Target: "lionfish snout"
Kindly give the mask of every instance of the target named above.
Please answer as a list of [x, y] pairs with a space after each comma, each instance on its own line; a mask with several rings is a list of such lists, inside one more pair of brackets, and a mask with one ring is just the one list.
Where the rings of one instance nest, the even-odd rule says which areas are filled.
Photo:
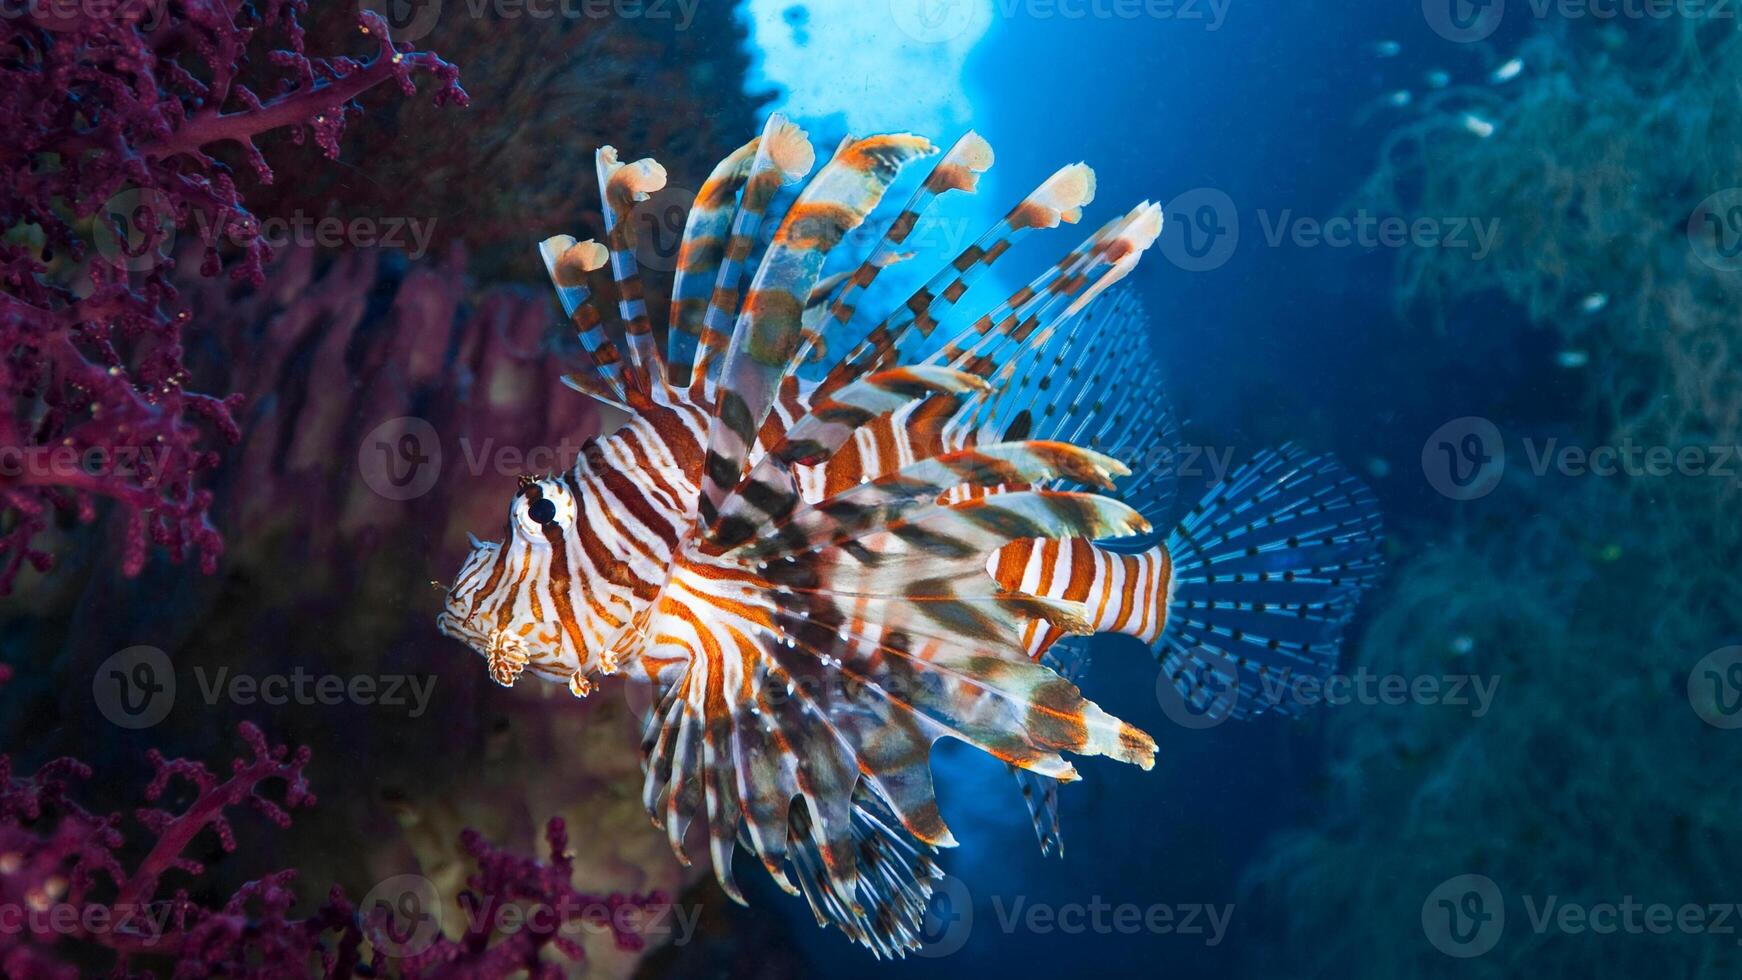
[[472, 549], [453, 584], [448, 590], [442, 611], [438, 617], [437, 626], [442, 635], [461, 640], [479, 654], [489, 658], [493, 645], [495, 610], [501, 604], [490, 601], [491, 574], [502, 546], [497, 542], [484, 542], [472, 537]]

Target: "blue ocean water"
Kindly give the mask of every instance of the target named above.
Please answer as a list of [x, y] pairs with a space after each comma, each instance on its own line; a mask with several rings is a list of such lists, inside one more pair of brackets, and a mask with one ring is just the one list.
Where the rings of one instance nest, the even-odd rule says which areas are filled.
[[[1300, 439], [1363, 467], [1402, 477], [1418, 465], [1422, 434], [1447, 418], [1479, 411], [1505, 382], [1495, 372], [1540, 379], [1551, 351], [1514, 349], [1521, 321], [1486, 323], [1475, 342], [1510, 348], [1506, 365], [1476, 358], [1452, 364], [1397, 325], [1391, 308], [1394, 250], [1374, 245], [1316, 249], [1269, 241], [1274, 226], [1298, 216], [1335, 218], [1374, 161], [1386, 117], [1362, 121], [1386, 95], [1436, 69], [1479, 74], [1484, 55], [1436, 36], [1414, 6], [1337, 8], [1233, 3], [1218, 17], [1208, 4], [1180, 4], [1169, 17], [1082, 16], [995, 15], [959, 62], [959, 79], [907, 75], [916, 114], [974, 128], [993, 144], [999, 159], [981, 196], [1011, 201], [1063, 163], [1082, 159], [1095, 167], [1103, 212], [1143, 199], [1170, 200], [1204, 188], [1230, 199], [1239, 242], [1224, 262], [1201, 272], [1152, 253], [1129, 280], [1153, 319], [1152, 338], [1178, 412], [1225, 451], [1243, 455], [1281, 440]], [[1329, 764], [1315, 727], [1270, 719], [1194, 732], [1168, 723], [1157, 709], [1152, 656], [1134, 641], [1101, 637], [1084, 687], [1110, 712], [1148, 726], [1159, 738], [1159, 765], [1149, 774], [1094, 760], [1081, 764], [1084, 780], [1061, 791], [1066, 859], [1043, 858], [1004, 767], [956, 745], [941, 743], [937, 768], [945, 813], [963, 844], [941, 858], [959, 886], [934, 904], [933, 944], [910, 961], [890, 965], [854, 957], [832, 932], [810, 930], [807, 911], [792, 906], [795, 941], [831, 975], [939, 977], [1005, 974], [1227, 976], [1257, 944], [1282, 941], [1265, 921], [1241, 912], [1240, 878], [1270, 835], [1315, 817], [1317, 772]], [[887, 26], [870, 52], [831, 52], [814, 41], [798, 71], [844, 60], [851, 70], [828, 72], [830, 89], [851, 101], [855, 72], [901, 71]], [[1442, 519], [1446, 502], [1417, 479], [1373, 478], [1388, 516]], [[787, 21], [825, 22], [843, 12], [823, 3], [780, 7]], [[1135, 911], [1161, 906], [1180, 916], [1178, 930], [1133, 926]], [[1034, 929], [1034, 907], [1070, 912], [1056, 925]], [[754, 905], [780, 908], [779, 891], [758, 880]], [[875, 106], [878, 120], [902, 117], [900, 102]], [[961, 97], [939, 108], [929, 92], [960, 89]], [[1233, 910], [1221, 935], [1207, 922], [1223, 908]], [[1202, 905], [1197, 923], [1171, 910]], [[874, 23], [882, 13], [872, 8], [848, 17]], [[1395, 58], [1376, 53], [1386, 40], [1401, 47]]]

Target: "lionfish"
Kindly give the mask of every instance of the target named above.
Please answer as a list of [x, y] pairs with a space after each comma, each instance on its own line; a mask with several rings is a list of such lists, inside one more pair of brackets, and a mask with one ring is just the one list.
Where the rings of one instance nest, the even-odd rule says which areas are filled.
[[1119, 291], [1093, 303], [1130, 272], [1162, 230], [1162, 208], [1147, 201], [1108, 222], [1002, 303], [957, 328], [945, 327], [968, 291], [1029, 232], [1077, 222], [1095, 194], [1095, 173], [1081, 162], [1060, 169], [873, 326], [858, 305], [882, 271], [912, 256], [899, 250], [940, 197], [975, 193], [993, 150], [971, 131], [948, 149], [857, 267], [824, 275], [829, 258], [871, 215], [904, 168], [939, 151], [916, 134], [847, 138], [807, 184], [816, 156], [802, 129], [775, 114], [760, 135], [721, 161], [701, 187], [682, 231], [663, 346], [651, 326], [631, 212], [667, 183], [655, 160], [624, 163], [610, 146], [596, 153], [606, 244], [558, 235], [539, 249], [588, 362], [565, 383], [628, 414], [620, 429], [588, 442], [567, 473], [521, 480], [503, 541], [477, 542], [447, 596], [438, 628], [477, 650], [502, 686], [529, 672], [585, 697], [612, 674], [652, 685], [643, 744], [645, 808], [685, 863], [685, 838], [699, 815], [719, 887], [742, 904], [731, 866], [739, 843], [756, 855], [780, 886], [879, 955], [899, 955], [920, 945], [939, 849], [956, 843], [938, 810], [929, 759], [934, 741], [949, 736], [980, 748], [1014, 769], [1046, 853], [1059, 849], [1056, 785], [1079, 778], [1065, 753], [1153, 766], [1154, 739], [1085, 699], [1073, 682], [1091, 633], [1124, 633], [1156, 649], [1166, 681], [1191, 710], [1245, 716], [1295, 707], [1273, 695], [1277, 681], [1334, 670], [1341, 632], [1378, 569], [1379, 520], [1371, 493], [1332, 460], [1290, 448], [1261, 454], [1217, 484], [1165, 539], [1151, 528], [1171, 511], [1175, 437], [1137, 304]]

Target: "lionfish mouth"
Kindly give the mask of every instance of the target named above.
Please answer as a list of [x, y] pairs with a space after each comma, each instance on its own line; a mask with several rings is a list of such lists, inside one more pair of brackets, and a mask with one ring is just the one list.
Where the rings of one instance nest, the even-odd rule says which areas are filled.
[[525, 670], [531, 659], [530, 650], [522, 637], [505, 628], [499, 628], [487, 633], [473, 624], [470, 617], [461, 617], [449, 608], [439, 615], [437, 623], [439, 631], [444, 635], [462, 641], [486, 659], [491, 678], [501, 686], [511, 687]]

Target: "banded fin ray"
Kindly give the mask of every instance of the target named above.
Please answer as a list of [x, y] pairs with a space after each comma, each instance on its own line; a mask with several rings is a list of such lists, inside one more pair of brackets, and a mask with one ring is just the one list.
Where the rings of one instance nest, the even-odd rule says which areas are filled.
[[[1042, 856], [1063, 856], [1063, 841], [1059, 811], [1059, 796], [1060, 780], [1015, 766], [1010, 767], [1035, 829]], [[1088, 637], [1070, 636], [1054, 644], [1042, 654], [1041, 661], [1070, 683], [1077, 684], [1088, 669]]]
[[[1049, 343], [1027, 345], [1013, 362], [1007, 380], [953, 422], [983, 444], [1014, 438], [1051, 440], [1089, 448], [1128, 463], [1132, 469], [1113, 487], [1102, 488], [1132, 505], [1157, 525], [1173, 519], [1180, 431], [1166, 395], [1166, 385], [1152, 358], [1142, 355], [1148, 344], [1146, 315], [1134, 294], [1123, 291], [1075, 316]], [[1120, 550], [1143, 549], [1153, 542], [1123, 538], [1114, 545]]]
[[667, 382], [664, 361], [654, 339], [645, 300], [645, 292], [635, 255], [636, 239], [634, 222], [629, 220], [634, 206], [666, 187], [667, 171], [651, 157], [629, 163], [620, 162], [616, 148], [606, 145], [595, 152], [595, 168], [602, 201], [602, 213], [628, 356], [628, 375], [640, 391], [647, 393]]
[[731, 231], [717, 264], [714, 287], [704, 314], [697, 358], [692, 370], [692, 384], [702, 386], [719, 372], [728, 352], [740, 309], [742, 282], [765, 216], [781, 188], [804, 179], [815, 165], [815, 152], [804, 131], [777, 112], [771, 115], [762, 133], [732, 221]]
[[917, 360], [921, 346], [975, 282], [1029, 232], [1079, 221], [1083, 207], [1094, 199], [1095, 179], [1093, 170], [1081, 162], [1061, 168], [933, 276], [832, 367], [821, 383], [819, 393], [826, 394], [868, 372], [901, 360]]
[[[968, 131], [945, 153], [902, 210], [890, 223], [883, 237], [867, 258], [854, 270], [847, 274], [842, 288], [830, 304], [827, 316], [842, 327], [850, 324], [857, 309], [852, 302], [856, 295], [872, 286], [881, 271], [899, 259], [897, 249], [904, 244], [934, 203], [953, 190], [969, 194], [977, 192], [979, 175], [989, 171], [995, 156], [990, 145], [974, 131]], [[802, 354], [798, 361], [807, 360]]]
[[708, 436], [699, 511], [701, 526], [713, 523], [721, 503], [742, 477], [757, 435], [800, 345], [804, 304], [820, 276], [824, 260], [848, 232], [859, 226], [876, 206], [905, 163], [937, 152], [928, 140], [909, 134], [870, 137], [845, 144], [804, 190], [786, 214], [757, 271], [736, 322], [726, 355]]
[[689, 385], [699, 352], [705, 318], [727, 248], [728, 237], [738, 209], [739, 196], [758, 160], [762, 137], [758, 136], [723, 159], [705, 180], [690, 209], [681, 241], [673, 284], [667, 344], [668, 369], [673, 383], [679, 386]]
[[593, 302], [587, 275], [603, 267], [609, 260], [607, 248], [594, 241], [578, 242], [571, 236], [558, 234], [539, 243], [539, 252], [565, 313], [569, 316], [592, 369], [591, 376], [565, 376], [561, 379], [568, 386], [608, 404], [627, 410], [628, 399], [621, 370], [621, 355], [604, 330], [602, 317]]

